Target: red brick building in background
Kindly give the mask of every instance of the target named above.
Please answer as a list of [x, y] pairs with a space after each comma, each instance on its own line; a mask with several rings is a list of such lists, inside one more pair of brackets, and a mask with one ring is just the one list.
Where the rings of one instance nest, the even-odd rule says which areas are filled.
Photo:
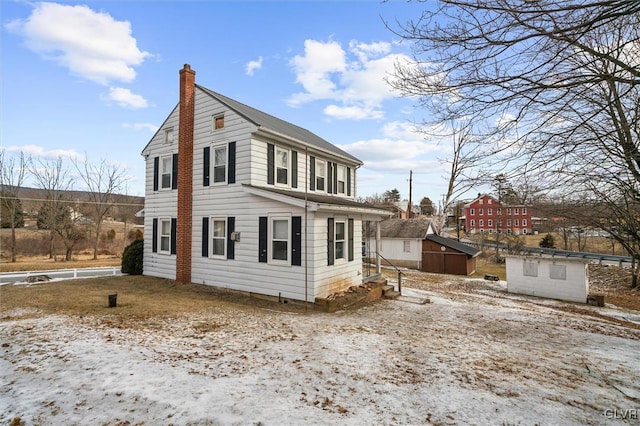
[[531, 207], [524, 205], [510, 205], [502, 204], [495, 198], [486, 194], [479, 194], [477, 198], [464, 206], [464, 211], [461, 221], [461, 225], [466, 232], [471, 233], [487, 233], [491, 234], [495, 233], [520, 234], [531, 234], [532, 230]]

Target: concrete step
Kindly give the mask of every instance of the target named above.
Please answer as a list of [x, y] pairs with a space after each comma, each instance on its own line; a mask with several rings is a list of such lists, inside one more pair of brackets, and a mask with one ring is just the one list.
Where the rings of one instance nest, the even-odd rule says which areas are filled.
[[384, 291], [383, 292], [383, 297], [387, 299], [396, 299], [401, 296], [400, 292], [394, 291], [396, 290], [390, 289], [392, 290]]

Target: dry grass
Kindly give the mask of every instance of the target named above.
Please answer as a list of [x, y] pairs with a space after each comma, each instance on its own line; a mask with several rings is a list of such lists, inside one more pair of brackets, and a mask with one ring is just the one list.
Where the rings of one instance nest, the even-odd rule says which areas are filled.
[[[305, 311], [304, 303], [292, 303], [282, 304], [208, 286], [193, 284], [183, 285], [171, 280], [142, 276], [122, 276], [72, 280], [28, 285], [8, 285], [0, 286], [0, 319], [6, 318], [11, 311], [11, 317], [15, 319], [17, 310], [23, 313], [18, 317], [37, 317], [49, 314], [59, 314], [80, 317], [98, 317], [112, 325], [125, 328], [148, 324], [162, 318], [173, 318], [186, 314], [194, 314], [223, 309], [235, 309], [240, 316], [244, 310], [254, 310], [264, 308], [298, 312]], [[117, 292], [117, 308], [108, 308], [108, 296]]]
[[121, 266], [121, 258], [113, 255], [99, 255], [97, 260], [93, 260], [91, 254], [81, 254], [73, 257], [72, 261], [65, 261], [50, 259], [43, 257], [27, 257], [21, 256], [16, 259], [16, 263], [5, 260], [0, 261], [0, 272], [31, 271], [38, 271], [62, 269], [87, 268], [94, 267]]

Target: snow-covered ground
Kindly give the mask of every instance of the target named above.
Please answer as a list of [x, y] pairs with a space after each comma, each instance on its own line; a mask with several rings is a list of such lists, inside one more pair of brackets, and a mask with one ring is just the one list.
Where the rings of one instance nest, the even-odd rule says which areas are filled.
[[36, 318], [23, 311], [4, 312], [0, 325], [0, 423], [56, 425], [177, 424], [299, 425], [304, 424], [428, 424], [529, 425], [640, 424], [640, 329], [596, 317], [557, 309], [557, 302], [547, 304], [513, 296], [419, 291], [405, 288], [404, 295], [430, 298], [432, 303], [423, 305], [397, 301], [382, 301], [360, 309], [329, 314], [284, 312], [268, 309], [238, 309], [232, 304], [216, 311], [122, 327], [98, 317], [45, 316]]

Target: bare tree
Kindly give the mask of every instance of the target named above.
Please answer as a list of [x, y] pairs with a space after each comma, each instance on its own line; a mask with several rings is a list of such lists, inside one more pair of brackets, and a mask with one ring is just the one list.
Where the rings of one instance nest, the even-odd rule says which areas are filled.
[[86, 159], [82, 163], [74, 160], [74, 165], [86, 187], [89, 198], [89, 209], [94, 222], [93, 225], [94, 236], [93, 259], [97, 259], [99, 238], [102, 224], [109, 212], [116, 202], [118, 192], [124, 190], [127, 180], [126, 171], [119, 166], [102, 159], [97, 166], [91, 163]]
[[59, 217], [61, 211], [69, 209], [69, 205], [66, 199], [66, 192], [72, 188], [72, 180], [69, 174], [69, 170], [65, 165], [61, 157], [59, 157], [55, 160], [38, 159], [37, 163], [32, 163], [31, 168], [31, 172], [36, 182], [36, 186], [44, 191], [45, 195], [44, 205], [46, 206], [43, 210], [45, 217], [42, 218], [45, 228], [49, 230], [49, 258], [55, 258], [55, 235], [60, 224]]
[[2, 202], [2, 211], [10, 217], [6, 218], [10, 224], [11, 232], [11, 239], [10, 243], [11, 249], [11, 262], [16, 262], [16, 224], [18, 215], [22, 213], [18, 211], [19, 204], [18, 194], [23, 183], [30, 164], [30, 159], [21, 152], [16, 160], [16, 157], [7, 158], [5, 150], [0, 150], [0, 189], [2, 193], [1, 204]]
[[[481, 147], [475, 154], [484, 161], [477, 163], [494, 176], [505, 171], [510, 177], [529, 175], [540, 189], [561, 192], [607, 207], [622, 216], [615, 223], [635, 223], [640, 189], [640, 1], [558, 0], [440, 0], [438, 9], [425, 11], [418, 20], [399, 25], [397, 33], [414, 44], [414, 64], [397, 64], [395, 79], [390, 82], [405, 94], [417, 97], [423, 107], [429, 108], [436, 124], [462, 118], [471, 122], [474, 134], [483, 137]], [[640, 260], [640, 234], [627, 230], [616, 239], [635, 258]], [[621, 228], [611, 223], [613, 233]]]

